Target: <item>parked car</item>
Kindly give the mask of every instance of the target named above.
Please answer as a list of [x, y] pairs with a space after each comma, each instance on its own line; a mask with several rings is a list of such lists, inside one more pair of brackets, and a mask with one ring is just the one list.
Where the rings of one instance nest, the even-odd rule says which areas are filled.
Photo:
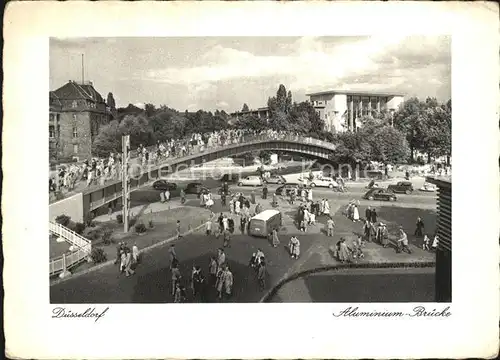
[[294, 184], [288, 183], [277, 188], [275, 192], [278, 196], [284, 195], [288, 196], [290, 191], [293, 189], [297, 189], [299, 188], [298, 184]]
[[174, 183], [169, 182], [165, 180], [158, 180], [153, 183], [153, 188], [156, 190], [166, 191], [167, 190], [172, 191], [177, 189], [177, 185]]
[[188, 183], [185, 189], [185, 193], [188, 194], [194, 194], [198, 195], [202, 193], [202, 191], [207, 190], [209, 189], [200, 183]]
[[381, 200], [396, 201], [397, 199], [396, 195], [393, 193], [383, 189], [379, 188], [373, 188], [368, 191], [363, 197], [364, 199], [373, 200]]
[[258, 176], [247, 176], [247, 177], [240, 179], [238, 183], [238, 186], [260, 186], [262, 185], [262, 181], [260, 177]]
[[389, 185], [387, 188], [388, 191], [395, 193], [401, 193], [410, 194], [414, 191], [412, 183], [408, 181], [401, 181], [394, 185]]
[[429, 183], [424, 183], [422, 187], [419, 189], [420, 191], [429, 192], [436, 192], [437, 190], [437, 186], [433, 184]]
[[312, 180], [304, 181], [304, 185], [306, 185], [312, 187], [327, 187], [331, 189], [336, 188], [338, 187], [338, 183], [332, 178], [325, 177], [321, 176], [317, 176], [319, 177], [316, 177]]
[[279, 175], [271, 175], [270, 177], [266, 178], [263, 179], [263, 183], [272, 184], [280, 184], [278, 185], [284, 184], [286, 183], [286, 179], [283, 176]]

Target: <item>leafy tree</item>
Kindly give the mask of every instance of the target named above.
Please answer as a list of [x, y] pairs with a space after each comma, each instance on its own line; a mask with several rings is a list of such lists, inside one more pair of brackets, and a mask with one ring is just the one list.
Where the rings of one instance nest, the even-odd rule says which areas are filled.
[[107, 96], [107, 106], [108, 106], [112, 109], [116, 109], [116, 105], [115, 100], [112, 93], [110, 91]]
[[103, 157], [109, 156], [110, 152], [121, 152], [121, 136], [119, 128], [119, 123], [116, 119], [107, 125], [101, 128], [98, 134], [94, 140], [92, 144], [92, 154], [96, 156]]
[[249, 108], [247, 104], [245, 103], [244, 103], [241, 111], [244, 112], [248, 112], [249, 110]]
[[239, 117], [235, 124], [235, 127], [239, 129], [248, 129], [258, 131], [265, 130], [268, 126], [266, 119], [262, 118], [257, 117], [259, 116], [247, 114], [249, 115], [244, 115]]
[[154, 116], [156, 112], [156, 109], [154, 105], [149, 103], [145, 105], [145, 111], [146, 115], [148, 118]]

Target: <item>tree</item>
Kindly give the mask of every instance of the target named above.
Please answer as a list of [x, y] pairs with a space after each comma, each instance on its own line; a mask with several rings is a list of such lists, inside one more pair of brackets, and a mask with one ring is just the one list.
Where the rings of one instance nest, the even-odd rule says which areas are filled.
[[121, 152], [121, 135], [119, 129], [119, 123], [117, 120], [113, 120], [107, 125], [101, 128], [97, 136], [94, 140], [92, 144], [92, 155], [100, 157], [107, 157], [110, 153], [115, 152]]
[[245, 103], [244, 103], [241, 111], [244, 112], [248, 112], [249, 110], [249, 108], [247, 104]]
[[149, 103], [145, 105], [145, 111], [146, 115], [148, 118], [153, 116], [156, 112], [157, 111], [154, 105]]
[[110, 111], [113, 117], [113, 119], [117, 119], [118, 115], [116, 108], [116, 103], [113, 95], [110, 91], [107, 96], [107, 101], [106, 103], [107, 105], [110, 109]]
[[249, 115], [244, 115], [239, 117], [235, 124], [235, 127], [239, 129], [246, 129], [258, 131], [265, 130], [268, 126], [266, 119], [261, 118], [257, 117], [259, 116], [247, 114]]

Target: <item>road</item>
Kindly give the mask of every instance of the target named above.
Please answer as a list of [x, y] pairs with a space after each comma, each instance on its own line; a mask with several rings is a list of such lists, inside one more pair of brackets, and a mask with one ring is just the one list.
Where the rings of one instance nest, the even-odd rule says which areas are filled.
[[435, 287], [434, 268], [425, 268], [421, 269], [352, 269], [340, 271], [330, 271], [318, 273], [294, 280], [284, 285], [268, 302], [347, 302], [351, 303], [376, 302], [434, 302]]

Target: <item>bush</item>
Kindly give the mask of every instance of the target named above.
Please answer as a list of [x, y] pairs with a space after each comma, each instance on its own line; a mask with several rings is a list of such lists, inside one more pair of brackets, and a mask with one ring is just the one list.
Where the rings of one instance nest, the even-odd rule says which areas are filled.
[[106, 261], [107, 259], [107, 257], [105, 253], [102, 248], [93, 248], [91, 252], [91, 257], [93, 262], [96, 263], [101, 263]]
[[113, 231], [110, 229], [106, 229], [102, 235], [102, 240], [105, 245], [109, 245], [111, 242], [111, 238]]
[[78, 222], [75, 224], [75, 228], [74, 230], [76, 233], [81, 235], [85, 229], [85, 225], [82, 223]]
[[98, 229], [86, 228], [84, 231], [83, 236], [92, 241], [98, 240], [101, 235], [101, 231]]
[[117, 222], [120, 224], [124, 223], [123, 222], [123, 216], [122, 214], [118, 214], [116, 217]]
[[62, 225], [63, 226], [67, 227], [71, 219], [69, 216], [63, 214], [58, 216], [57, 216], [55, 220], [56, 222], [57, 223]]
[[139, 223], [135, 225], [135, 231], [140, 234], [146, 232], [146, 227], [143, 223]]

